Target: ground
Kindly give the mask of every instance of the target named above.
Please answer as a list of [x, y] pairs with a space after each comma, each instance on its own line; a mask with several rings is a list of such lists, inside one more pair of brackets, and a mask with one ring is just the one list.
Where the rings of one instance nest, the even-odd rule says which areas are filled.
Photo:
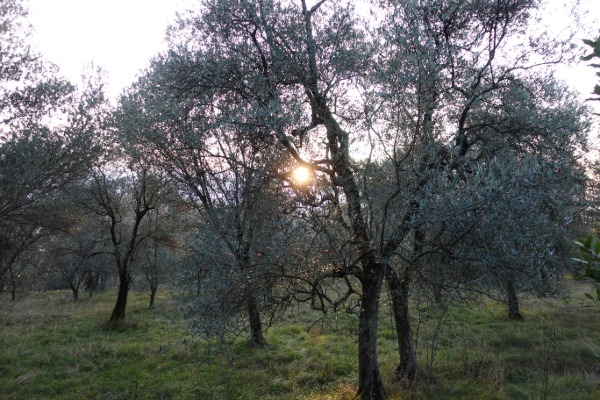
[[[266, 331], [266, 348], [253, 348], [243, 336], [228, 344], [210, 345], [191, 335], [184, 321], [179, 319], [172, 293], [160, 293], [154, 310], [147, 307], [147, 294], [132, 293], [126, 322], [115, 326], [106, 325], [116, 294], [104, 293], [72, 303], [68, 292], [22, 294], [15, 303], [3, 295], [0, 299], [0, 393], [0, 399], [343, 399], [354, 398], [357, 380], [356, 319], [343, 313], [332, 315], [313, 325], [315, 314], [302, 307], [289, 312], [287, 318]], [[394, 369], [397, 362], [396, 342], [389, 315], [381, 315], [379, 353], [386, 388], [393, 399], [597, 399], [600, 392], [600, 308], [582, 295], [592, 284], [582, 281], [568, 281], [570, 298], [553, 300], [524, 299], [522, 309], [525, 318], [523, 322], [507, 321], [504, 305], [483, 299], [470, 305], [451, 308], [438, 326], [439, 314], [416, 304], [413, 325], [418, 338], [419, 361], [430, 377], [407, 387], [397, 384], [394, 379]]]

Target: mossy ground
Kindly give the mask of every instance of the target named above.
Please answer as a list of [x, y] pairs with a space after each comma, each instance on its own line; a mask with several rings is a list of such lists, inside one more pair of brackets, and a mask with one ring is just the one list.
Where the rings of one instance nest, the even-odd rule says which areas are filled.
[[[154, 310], [147, 307], [147, 295], [131, 293], [126, 322], [115, 325], [105, 324], [115, 300], [114, 294], [104, 293], [72, 303], [67, 292], [26, 294], [13, 303], [4, 295], [0, 299], [0, 399], [350, 399], [354, 397], [357, 380], [356, 320], [344, 314], [330, 317], [327, 323], [312, 325], [314, 315], [304, 309], [266, 331], [267, 347], [252, 348], [243, 337], [222, 349], [208, 348], [201, 340], [190, 335], [185, 323], [177, 319], [177, 306], [169, 293], [160, 293]], [[386, 387], [392, 399], [600, 399], [600, 309], [582, 296], [586, 283], [572, 282], [572, 300], [524, 300], [522, 306], [525, 322], [506, 321], [505, 307], [491, 301], [481, 301], [476, 306], [452, 308], [437, 331], [435, 316], [415, 317], [415, 329], [419, 329], [418, 349], [421, 366], [430, 376], [407, 387], [394, 382], [394, 371], [397, 360], [396, 341], [389, 316], [381, 317], [379, 355]], [[435, 348], [429, 339], [437, 337]]]

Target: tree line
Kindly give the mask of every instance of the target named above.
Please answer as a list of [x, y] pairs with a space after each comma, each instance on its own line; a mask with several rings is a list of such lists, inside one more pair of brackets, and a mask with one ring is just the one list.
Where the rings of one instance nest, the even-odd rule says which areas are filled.
[[[418, 363], [411, 322], [412, 294], [427, 294], [431, 307], [446, 308], [455, 302], [484, 295], [506, 302], [510, 319], [522, 319], [518, 299], [521, 292], [543, 297], [558, 293], [585, 207], [587, 137], [590, 131], [590, 111], [554, 76], [551, 69], [572, 55], [572, 37], [561, 41], [531, 31], [533, 21], [542, 10], [537, 0], [445, 0], [368, 2], [358, 5], [348, 1], [204, 0], [169, 29], [169, 50], [156, 56], [113, 107], [103, 95], [102, 80], [92, 74], [83, 88], [73, 86], [26, 46], [25, 11], [18, 0], [11, 0], [2, 5], [0, 173], [0, 286], [16, 288], [15, 279], [26, 270], [42, 275], [60, 274], [78, 299], [80, 284], [112, 273], [119, 285], [111, 321], [124, 320], [133, 273], [140, 270], [150, 286], [151, 306], [159, 284], [168, 276], [181, 288], [181, 305], [193, 329], [211, 339], [246, 330], [253, 345], [264, 345], [263, 325], [274, 324], [289, 306], [301, 301], [324, 313], [352, 312], [358, 318], [358, 395], [363, 399], [386, 398], [377, 356], [377, 329], [383, 300], [393, 317], [398, 343], [397, 380], [409, 382], [426, 374]], [[306, 167], [309, 179], [300, 181], [294, 170]]]

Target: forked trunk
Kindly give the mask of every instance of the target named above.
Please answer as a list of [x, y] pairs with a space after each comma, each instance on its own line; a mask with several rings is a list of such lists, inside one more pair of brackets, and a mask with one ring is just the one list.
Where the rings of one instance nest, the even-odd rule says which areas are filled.
[[516, 290], [514, 283], [512, 279], [508, 279], [506, 289], [507, 293], [508, 313], [508, 319], [511, 320], [519, 320], [517, 321], [523, 320], [523, 316], [520, 314], [519, 307], [518, 298]]
[[128, 296], [129, 287], [130, 283], [130, 276], [128, 272], [123, 272], [119, 274], [119, 285], [117, 301], [114, 308], [111, 316], [109, 321], [116, 321], [125, 319], [125, 314]]
[[262, 325], [260, 317], [260, 311], [255, 297], [252, 293], [248, 297], [247, 304], [251, 334], [251, 343], [256, 346], [263, 346], [265, 342], [262, 331]]
[[359, 344], [359, 386], [357, 395], [363, 400], [373, 400], [386, 399], [386, 395], [380, 374], [377, 353], [377, 324], [379, 300], [383, 277], [383, 270], [378, 268], [370, 273], [368, 277], [361, 279], [362, 289], [361, 307], [359, 319], [359, 336], [358, 340]]
[[409, 304], [410, 276], [407, 270], [403, 274], [402, 279], [400, 279], [393, 268], [389, 266], [386, 269], [386, 278], [390, 292], [397, 336], [399, 355], [399, 364], [397, 368], [397, 378], [402, 381], [411, 382], [417, 377], [419, 370], [416, 357], [416, 351], [412, 335], [409, 313]]

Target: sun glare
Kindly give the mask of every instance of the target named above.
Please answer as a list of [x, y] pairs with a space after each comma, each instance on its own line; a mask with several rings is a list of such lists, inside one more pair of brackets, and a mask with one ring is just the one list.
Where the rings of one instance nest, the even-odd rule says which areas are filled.
[[296, 183], [300, 184], [304, 184], [308, 183], [311, 179], [312, 175], [312, 173], [311, 169], [305, 166], [299, 166], [293, 170], [291, 174]]

